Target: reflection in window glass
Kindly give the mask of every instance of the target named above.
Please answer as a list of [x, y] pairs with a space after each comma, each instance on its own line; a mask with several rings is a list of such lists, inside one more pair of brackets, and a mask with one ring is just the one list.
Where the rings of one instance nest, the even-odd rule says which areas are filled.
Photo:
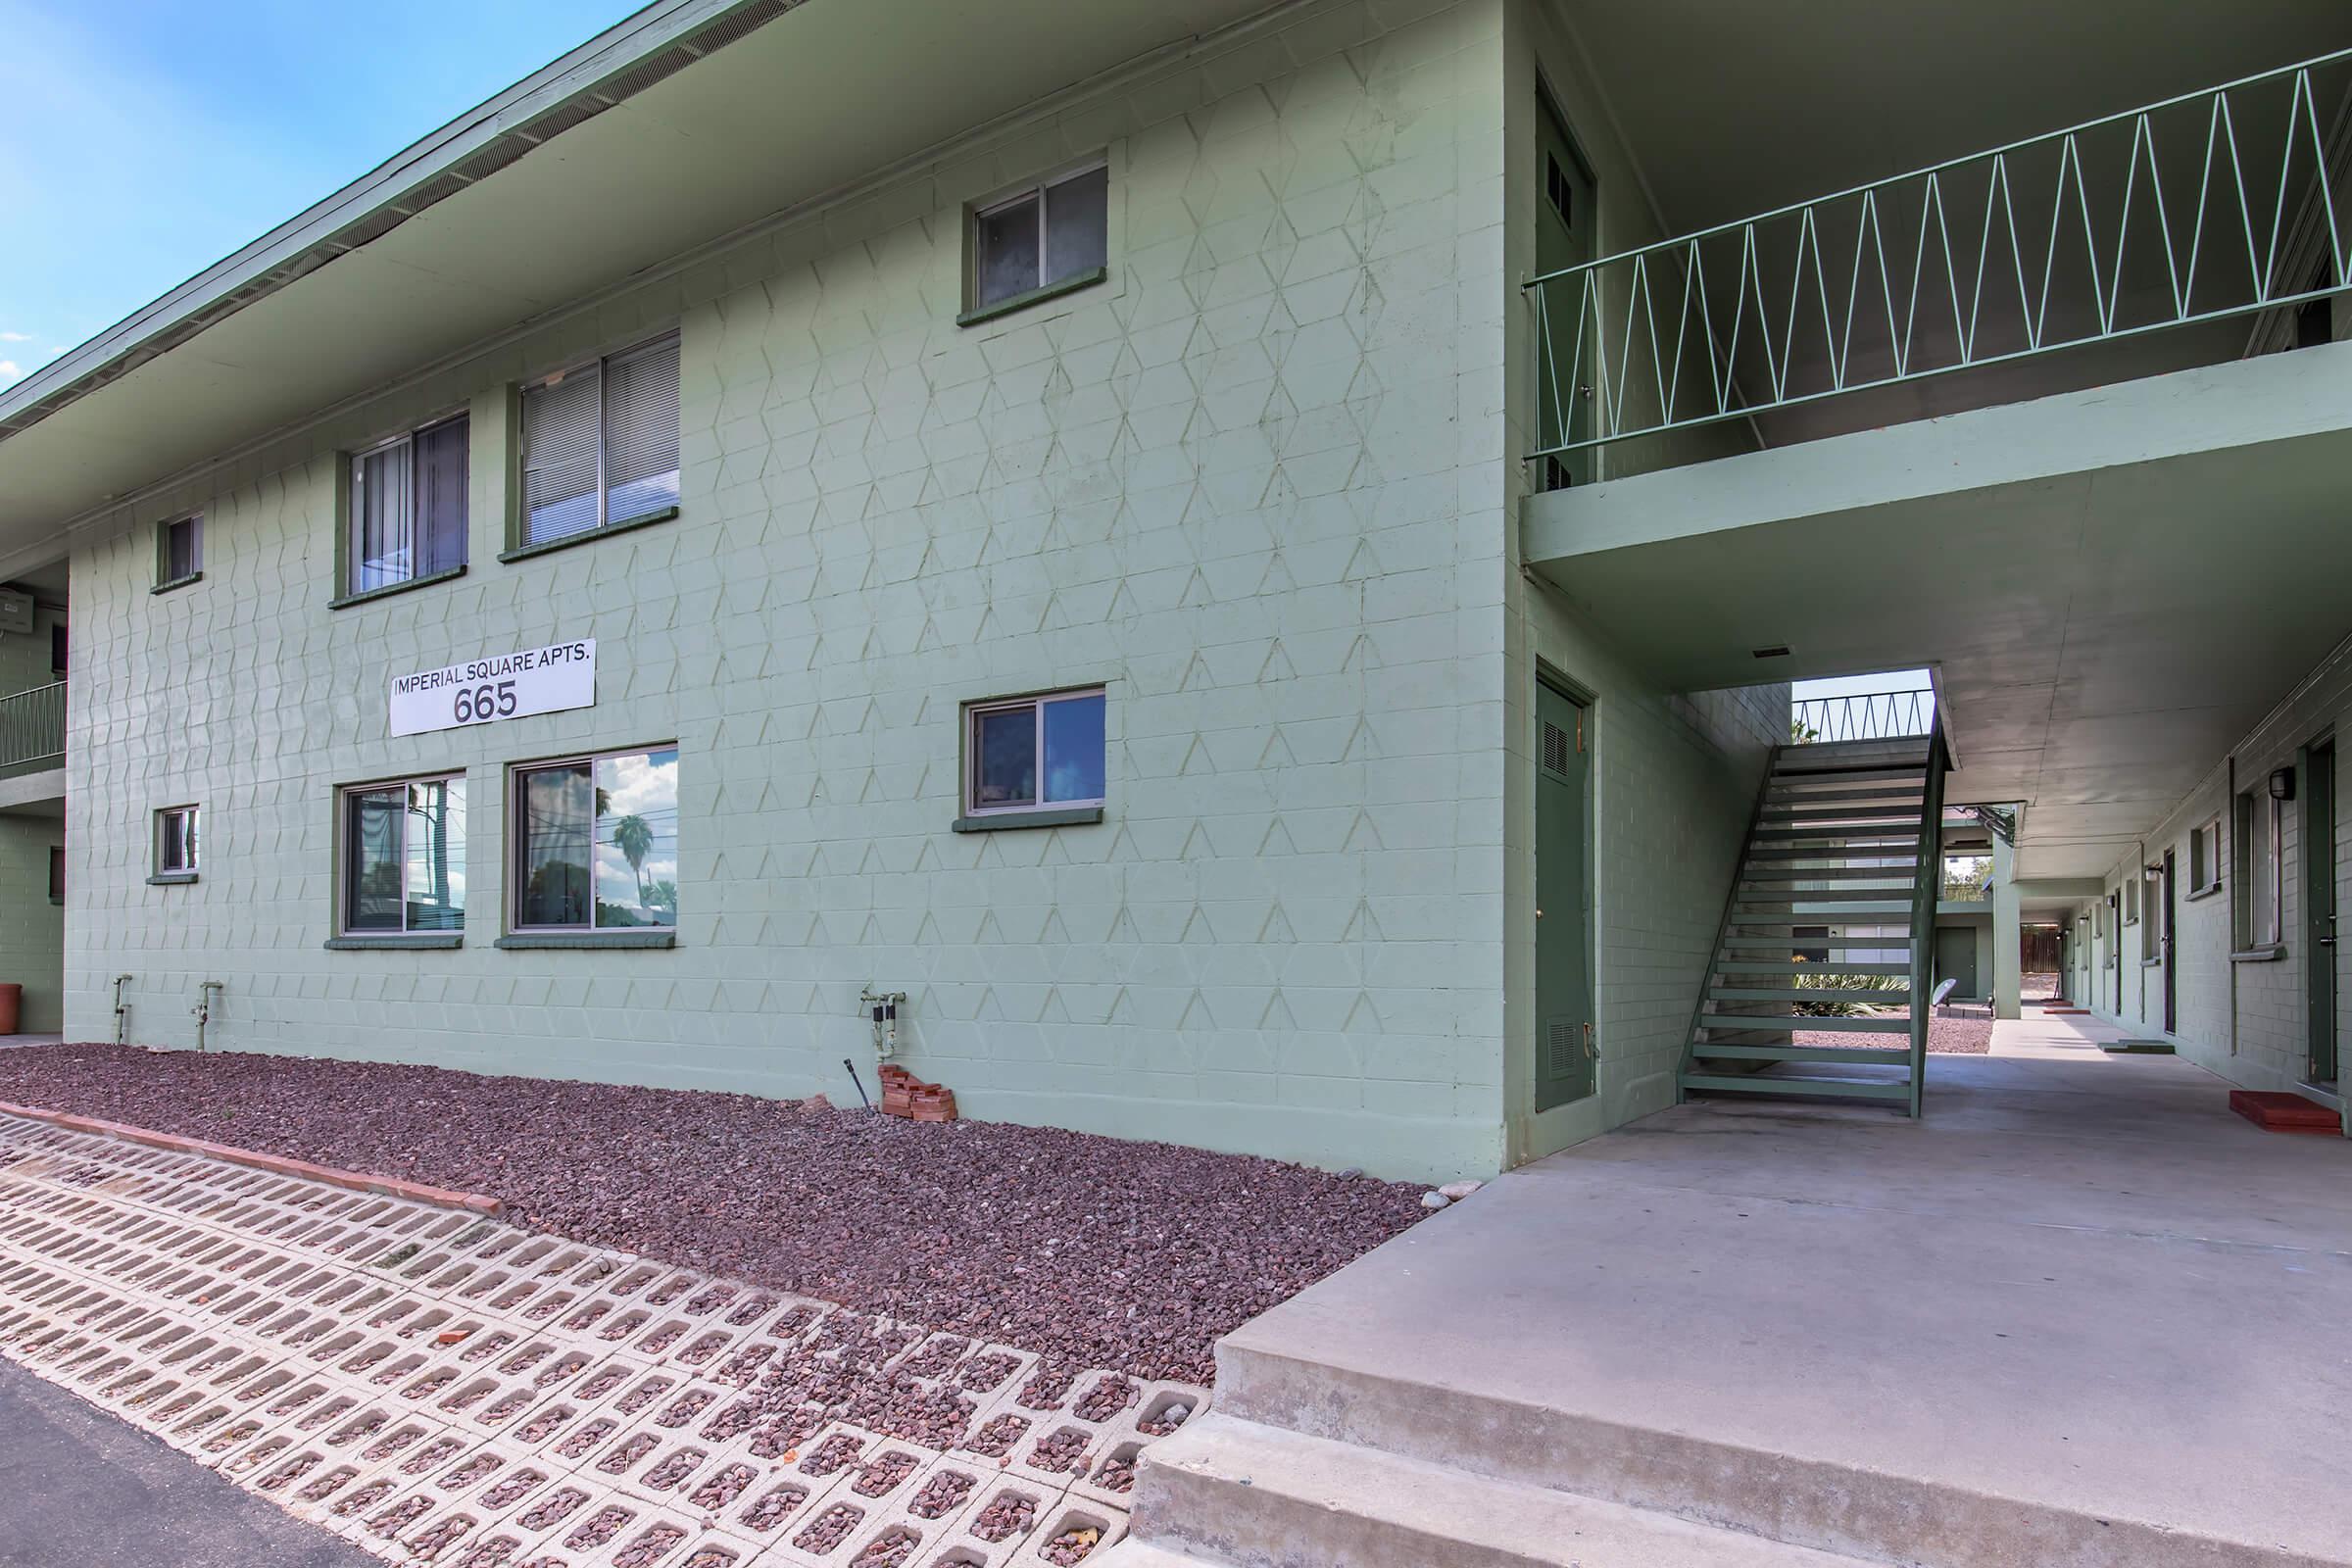
[[463, 932], [466, 872], [465, 787], [462, 776], [380, 786], [347, 792], [345, 799], [344, 931], [354, 935], [413, 932]]
[[464, 929], [466, 829], [465, 824], [465, 782], [462, 777], [418, 782], [408, 786], [405, 818], [406, 885], [406, 929], [413, 932], [456, 932]]
[[654, 752], [602, 758], [595, 761], [595, 924], [600, 927], [674, 926], [677, 910], [677, 777], [678, 752], [671, 748]]
[[1044, 722], [1046, 803], [1095, 802], [1103, 799], [1104, 765], [1104, 697], [1100, 694], [1042, 704]]
[[168, 583], [177, 582], [195, 575], [202, 567], [202, 515], [192, 515], [169, 523], [164, 530], [162, 580]]
[[347, 888], [345, 929], [352, 933], [396, 932], [402, 930], [402, 832], [407, 801], [407, 786], [397, 785], [382, 789], [353, 792], [347, 796]]
[[1040, 275], [1038, 198], [1032, 195], [978, 215], [975, 220], [974, 248], [977, 291], [976, 304], [987, 305], [1039, 287]]
[[1105, 799], [1105, 695], [1099, 688], [969, 709], [969, 776], [966, 808], [973, 811], [1002, 811], [1050, 806], [1099, 804]]
[[514, 922], [517, 928], [593, 930], [674, 926], [678, 900], [678, 751], [672, 747], [649, 752], [617, 754], [518, 770], [515, 789], [517, 886]]
[[974, 214], [971, 222], [972, 307], [985, 308], [1104, 268], [1107, 248], [1107, 168], [1101, 165], [1027, 190]]
[[516, 926], [523, 927], [585, 927], [588, 922], [589, 845], [594, 821], [594, 795], [589, 762], [527, 770], [517, 776], [514, 834], [517, 869]]
[[1100, 168], [1050, 186], [1047, 192], [1047, 257], [1042, 281], [1051, 284], [1104, 266], [1106, 249], [1107, 168]]
[[1034, 707], [1026, 706], [986, 711], [974, 715], [976, 763], [973, 800], [976, 805], [989, 808], [1036, 802], [1036, 723]]

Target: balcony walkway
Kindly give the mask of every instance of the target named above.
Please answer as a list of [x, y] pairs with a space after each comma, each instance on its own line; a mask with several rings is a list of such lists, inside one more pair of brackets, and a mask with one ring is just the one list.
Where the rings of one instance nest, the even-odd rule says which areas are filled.
[[[1990, 1056], [1933, 1056], [1927, 1119], [1790, 1102], [1686, 1103], [1514, 1172], [1238, 1331], [1221, 1345], [1218, 1411], [1155, 1454], [1139, 1502], [1139, 1539], [1223, 1561], [1232, 1545], [1189, 1530], [1217, 1443], [1257, 1434], [1256, 1493], [1283, 1485], [1273, 1455], [1301, 1436], [1418, 1475], [1423, 1516], [1459, 1491], [1485, 1499], [1455, 1516], [1503, 1518], [1505, 1496], [1717, 1523], [1725, 1548], [1672, 1559], [1727, 1563], [1773, 1541], [1881, 1563], [2114, 1565], [2352, 1563], [2341, 1457], [2352, 1435], [2352, 1141], [2263, 1133], [2226, 1109], [2228, 1084], [2179, 1058], [2102, 1054], [2103, 1025], [2033, 1011], [2000, 1026]], [[1539, 1546], [1498, 1561], [1555, 1561]], [[1355, 1547], [1298, 1560], [1352, 1562]]]

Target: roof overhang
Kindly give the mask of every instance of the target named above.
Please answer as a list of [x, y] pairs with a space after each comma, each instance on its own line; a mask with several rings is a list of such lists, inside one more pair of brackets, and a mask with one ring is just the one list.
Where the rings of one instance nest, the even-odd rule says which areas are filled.
[[[2025, 803], [2017, 874], [2032, 879], [2093, 877], [2130, 852], [2352, 628], [2352, 531], [2342, 524], [2342, 474], [2352, 470], [2352, 343], [2340, 343], [1741, 456], [1530, 498], [1522, 526], [1528, 564], [1678, 691], [1925, 665], [1936, 669], [1957, 764], [1946, 794], [1954, 803]], [[1791, 654], [1759, 662], [1754, 651], [1782, 646]]]
[[1268, 9], [1267, 0], [992, 0], [987, 6], [898, 0], [660, 0], [0, 394], [0, 575], [58, 554], [69, 521], [524, 326], [570, 311], [676, 260], [923, 160], [979, 125], [1015, 126], [1062, 90], [1179, 53]]

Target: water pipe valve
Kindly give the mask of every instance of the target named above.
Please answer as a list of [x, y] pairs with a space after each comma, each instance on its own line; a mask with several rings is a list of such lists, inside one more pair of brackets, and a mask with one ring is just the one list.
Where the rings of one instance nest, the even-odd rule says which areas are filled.
[[869, 987], [860, 996], [860, 1007], [872, 1025], [877, 1059], [887, 1061], [897, 1054], [900, 1013], [907, 1002], [905, 992], [878, 992]]

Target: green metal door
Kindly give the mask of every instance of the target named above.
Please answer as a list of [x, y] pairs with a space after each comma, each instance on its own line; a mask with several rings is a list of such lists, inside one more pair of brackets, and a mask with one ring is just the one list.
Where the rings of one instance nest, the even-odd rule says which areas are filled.
[[2338, 988], [2340, 981], [2337, 907], [2338, 893], [2335, 751], [2332, 736], [2305, 750], [2302, 844], [2308, 984], [2309, 1082], [2333, 1085], [2339, 1081], [2339, 1046], [2337, 1034]]
[[[1593, 436], [1590, 362], [1599, 334], [1598, 301], [1588, 296], [1582, 278], [1547, 287], [1544, 301], [1550, 318], [1550, 358], [1539, 339], [1539, 429], [1544, 444]], [[1537, 274], [1544, 275], [1592, 260], [1595, 208], [1591, 177], [1548, 95], [1539, 90], [1538, 176], [1540, 180], [1537, 237]], [[1537, 481], [1544, 490], [1590, 482], [1590, 451], [1569, 452], [1546, 460], [1546, 472]], [[1578, 317], [1584, 317], [1584, 330], [1578, 331]]]
[[1591, 959], [1590, 752], [1585, 709], [1547, 686], [1539, 685], [1537, 698], [1536, 979], [1538, 1033], [1535, 1054], [1535, 1108], [1540, 1111], [1592, 1095], [1596, 1084]]
[[1956, 981], [1953, 997], [1973, 999], [1980, 995], [1977, 986], [1977, 931], [1972, 927], [1940, 927], [1936, 934], [1936, 981], [1948, 979]]

